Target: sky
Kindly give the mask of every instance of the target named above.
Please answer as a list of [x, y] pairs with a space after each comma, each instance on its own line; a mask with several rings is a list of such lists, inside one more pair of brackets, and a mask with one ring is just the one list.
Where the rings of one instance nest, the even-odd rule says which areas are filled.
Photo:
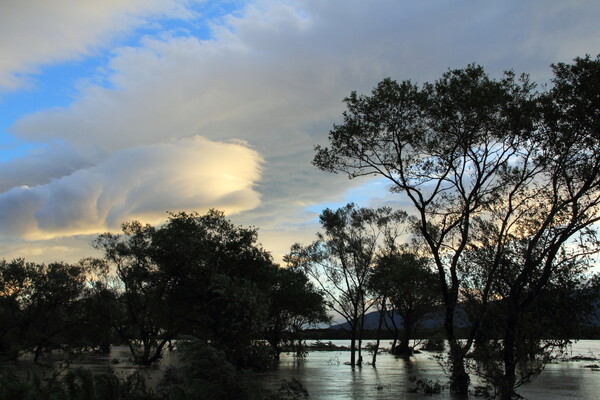
[[539, 84], [551, 78], [550, 64], [600, 53], [600, 1], [592, 0], [453, 0], [259, 0], [255, 1], [165, 0], [20, 0], [0, 0], [0, 258], [22, 257], [35, 262], [74, 261], [99, 254], [90, 244], [99, 233], [119, 231], [121, 223], [135, 219], [157, 225], [166, 219], [168, 211], [206, 211], [211, 208], [223, 210], [234, 223], [259, 228], [259, 240], [278, 263], [294, 242], [309, 243], [318, 231], [318, 215], [324, 207], [336, 208], [352, 200], [361, 206], [389, 205], [402, 209], [407, 202], [388, 191], [387, 183], [379, 179], [348, 180], [345, 176], [324, 173], [311, 165], [315, 144], [326, 144], [328, 133], [344, 112], [343, 98], [352, 92], [367, 93], [385, 77], [416, 82], [434, 81], [449, 69], [479, 63], [495, 78], [507, 69], [527, 73]]

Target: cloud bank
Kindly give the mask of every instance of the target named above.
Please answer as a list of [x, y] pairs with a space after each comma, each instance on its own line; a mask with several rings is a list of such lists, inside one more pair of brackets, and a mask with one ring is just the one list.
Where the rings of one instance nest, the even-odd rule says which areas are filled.
[[100, 233], [107, 230], [116, 230], [122, 222], [133, 219], [155, 224], [165, 219], [165, 211], [193, 210], [204, 211], [216, 204], [231, 214], [256, 207], [260, 201], [259, 195], [253, 187], [260, 177], [261, 157], [254, 151], [239, 144], [212, 142], [200, 137], [190, 140], [183, 140], [171, 143], [143, 146], [116, 152], [98, 165], [82, 170], [40, 186], [20, 186], [0, 194], [0, 235], [12, 237], [18, 236], [31, 240], [48, 239], [63, 236]]

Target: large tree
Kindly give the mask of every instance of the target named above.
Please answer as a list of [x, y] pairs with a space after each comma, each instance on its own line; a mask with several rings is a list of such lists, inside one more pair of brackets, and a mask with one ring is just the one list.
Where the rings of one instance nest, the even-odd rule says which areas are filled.
[[[450, 345], [451, 389], [457, 393], [467, 393], [469, 381], [464, 365], [464, 357], [471, 348], [481, 321], [485, 316], [490, 299], [495, 299], [494, 286], [501, 276], [506, 245], [520, 239], [526, 242], [512, 285], [510, 296], [516, 315], [529, 306], [546, 285], [560, 263], [555, 260], [560, 251], [570, 251], [568, 244], [577, 241], [587, 248], [582, 253], [594, 251], [595, 233], [592, 226], [598, 219], [600, 150], [599, 137], [599, 59], [575, 59], [574, 65], [561, 64], [554, 66], [555, 78], [552, 90], [539, 94], [525, 76], [518, 79], [509, 71], [499, 80], [491, 79], [480, 66], [471, 65], [464, 69], [448, 71], [435, 83], [418, 86], [407, 80], [399, 84], [389, 78], [382, 81], [369, 96], [360, 96], [355, 93], [345, 100], [348, 108], [342, 124], [334, 126], [329, 136], [330, 148], [317, 147], [314, 164], [323, 170], [348, 173], [352, 177], [364, 175], [381, 175], [392, 181], [394, 191], [404, 193], [412, 203], [418, 219], [418, 230], [427, 244], [439, 275], [439, 283], [445, 308], [445, 332]], [[487, 270], [477, 278], [481, 281], [476, 294], [480, 306], [470, 321], [471, 330], [466, 341], [458, 342], [455, 323], [458, 303], [470, 289], [469, 250], [484, 246], [489, 249]], [[511, 329], [506, 329], [504, 399], [513, 395], [515, 367], [511, 354]]]
[[386, 207], [377, 209], [361, 208], [352, 203], [336, 210], [325, 209], [319, 217], [324, 231], [317, 234], [317, 240], [306, 247], [295, 243], [286, 259], [291, 265], [302, 269], [317, 282], [326, 297], [328, 306], [346, 320], [351, 330], [351, 366], [362, 364], [361, 345], [364, 321], [364, 316], [374, 303], [369, 294], [368, 283], [376, 257], [382, 247], [387, 246], [399, 236], [406, 214]]
[[166, 344], [184, 333], [210, 341], [212, 345], [224, 351], [230, 360], [240, 366], [247, 362], [248, 348], [253, 340], [260, 336], [266, 322], [269, 303], [269, 290], [276, 279], [276, 266], [272, 263], [271, 256], [257, 242], [257, 229], [235, 226], [219, 211], [211, 210], [207, 214], [185, 213], [171, 214], [167, 222], [158, 228], [136, 222], [123, 224], [123, 235], [103, 234], [96, 240], [96, 246], [104, 250], [106, 260], [115, 267], [119, 280], [116, 288], [120, 305], [114, 321], [117, 331], [129, 345], [138, 363], [149, 364], [159, 359]]

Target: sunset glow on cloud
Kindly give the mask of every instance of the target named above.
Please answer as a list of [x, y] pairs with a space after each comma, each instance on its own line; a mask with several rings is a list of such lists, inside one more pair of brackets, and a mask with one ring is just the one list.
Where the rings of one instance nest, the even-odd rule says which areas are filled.
[[86, 234], [98, 234], [108, 230], [117, 230], [124, 221], [135, 219], [154, 224], [159, 223], [165, 219], [165, 211], [193, 210], [204, 211], [217, 205], [229, 214], [255, 208], [260, 202], [259, 194], [252, 188], [260, 176], [260, 156], [255, 152], [238, 144], [212, 142], [198, 137], [191, 140], [184, 140], [167, 144], [159, 144], [133, 148], [117, 152], [96, 166], [81, 170], [43, 185], [31, 187], [26, 186], [16, 187], [0, 195], [0, 236], [18, 236], [28, 239], [46, 239], [62, 236]]

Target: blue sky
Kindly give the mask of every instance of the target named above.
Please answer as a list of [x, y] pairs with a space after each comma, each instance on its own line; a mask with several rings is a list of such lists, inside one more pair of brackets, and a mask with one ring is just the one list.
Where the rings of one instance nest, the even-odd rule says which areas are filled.
[[403, 199], [387, 192], [385, 181], [353, 180], [319, 171], [311, 165], [314, 145], [326, 143], [328, 132], [343, 112], [342, 99], [352, 91], [367, 92], [384, 77], [421, 82], [434, 80], [449, 68], [459, 68], [476, 61], [497, 77], [506, 69], [529, 73], [537, 82], [546, 82], [550, 75], [549, 64], [600, 53], [600, 4], [593, 0], [474, 1], [304, 0], [210, 1], [180, 0], [90, 0], [85, 2], [27, 0], [4, 3], [0, 12], [0, 178], [0, 251], [5, 258], [22, 257], [36, 261], [75, 260], [95, 253], [89, 244], [99, 232], [118, 231], [120, 223], [133, 219], [160, 224], [168, 211], [224, 209], [236, 223], [260, 227], [260, 240], [278, 261], [293, 242], [310, 242], [317, 230], [317, 216], [324, 207], [338, 207], [352, 200], [363, 206], [391, 205], [405, 207]]

